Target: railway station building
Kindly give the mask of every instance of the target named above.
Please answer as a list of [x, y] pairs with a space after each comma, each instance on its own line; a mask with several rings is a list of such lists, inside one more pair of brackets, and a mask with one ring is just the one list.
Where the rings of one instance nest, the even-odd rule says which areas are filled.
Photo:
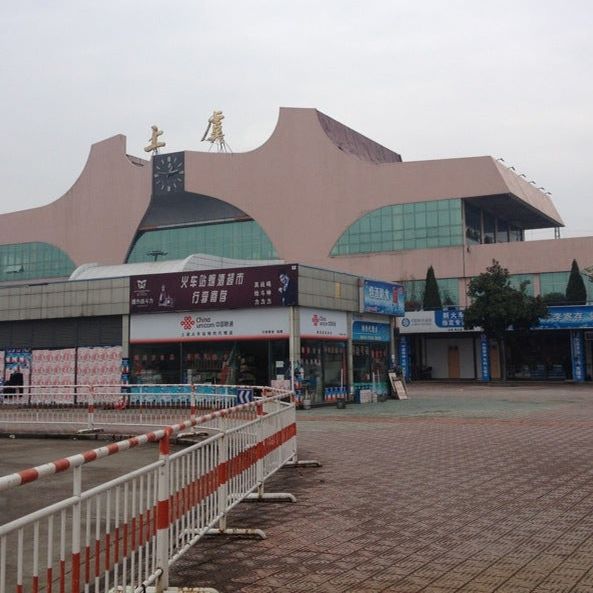
[[[79, 382], [126, 378], [148, 382], [237, 381], [270, 383], [287, 376], [287, 363], [306, 383], [312, 381], [319, 401], [373, 382], [384, 383], [386, 367], [398, 362], [411, 378], [487, 380], [500, 377], [500, 351], [479, 332], [462, 330], [467, 282], [497, 260], [510, 271], [513, 283], [528, 282], [528, 292], [543, 295], [564, 292], [573, 258], [584, 268], [592, 263], [593, 237], [526, 241], [526, 230], [563, 227], [563, 222], [549, 195], [491, 156], [405, 162], [400, 155], [314, 109], [282, 108], [274, 132], [262, 146], [246, 153], [184, 151], [157, 154], [149, 160], [128, 154], [125, 135], [118, 135], [94, 144], [81, 174], [64, 196], [45, 206], [0, 215], [0, 350], [4, 352], [5, 377], [17, 366], [27, 366], [33, 383], [57, 371]], [[593, 306], [586, 305], [551, 307], [551, 316], [509, 353], [509, 377], [524, 380], [586, 380], [592, 373]], [[434, 267], [444, 307], [439, 311], [422, 311], [419, 303], [428, 266]], [[235, 305], [219, 299], [232, 297], [226, 281], [249, 277], [249, 295], [242, 293]], [[295, 301], [278, 301], [286, 277], [295, 284]], [[230, 331], [229, 322], [242, 334], [208, 335], [208, 331]], [[375, 311], [370, 301], [381, 295], [390, 295]], [[320, 335], [320, 320], [327, 324]]]

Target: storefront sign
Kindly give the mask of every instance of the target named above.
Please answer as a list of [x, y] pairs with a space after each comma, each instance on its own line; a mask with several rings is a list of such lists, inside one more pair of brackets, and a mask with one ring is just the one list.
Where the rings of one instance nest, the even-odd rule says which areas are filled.
[[320, 310], [305, 308], [300, 308], [300, 330], [301, 338], [315, 338], [346, 339], [348, 335], [347, 328], [347, 314], [344, 312], [336, 311]]
[[573, 379], [577, 382], [584, 382], [585, 378], [585, 362], [583, 338], [583, 331], [571, 331], [571, 345], [572, 365]]
[[404, 316], [405, 291], [403, 286], [399, 284], [369, 280], [365, 279], [362, 290], [363, 294], [362, 303], [362, 311], [395, 316]]
[[550, 306], [548, 309], [548, 317], [544, 319], [540, 319], [538, 326], [533, 329], [559, 329], [582, 328], [593, 328], [593, 306]]
[[409, 352], [409, 338], [406, 336], [400, 336], [399, 343], [399, 355], [400, 365], [403, 377], [409, 381], [410, 377]]
[[289, 318], [288, 311], [282, 307], [257, 311], [250, 310], [212, 311], [196, 313], [179, 313], [132, 315], [130, 319], [130, 343], [136, 343], [191, 341], [213, 341], [243, 339], [277, 339], [287, 338], [289, 334]]
[[491, 380], [490, 373], [490, 360], [489, 339], [485, 334], [481, 334], [480, 339], [480, 353], [481, 375], [481, 380], [487, 382]]
[[355, 341], [382, 342], [390, 342], [390, 325], [388, 324], [357, 320], [353, 322], [352, 329], [352, 340]]
[[298, 265], [275, 265], [271, 266], [219, 269], [196, 272], [186, 272], [136, 276], [130, 277], [130, 313], [206, 310], [292, 306], [297, 304], [298, 292]]
[[[406, 312], [404, 317], [399, 320], [398, 324], [401, 333], [407, 334], [418, 333], [436, 333], [459, 332], [464, 331], [464, 314], [463, 310], [450, 308], [449, 309], [433, 311], [422, 311]], [[474, 332], [480, 328], [474, 328]]]

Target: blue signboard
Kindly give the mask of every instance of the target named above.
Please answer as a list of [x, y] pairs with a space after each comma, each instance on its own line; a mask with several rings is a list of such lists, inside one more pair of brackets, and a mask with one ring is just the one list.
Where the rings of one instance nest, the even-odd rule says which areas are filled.
[[486, 382], [490, 381], [490, 361], [489, 342], [488, 338], [485, 334], [481, 334], [480, 339], [480, 348], [481, 380]]
[[352, 331], [352, 340], [355, 341], [383, 342], [390, 342], [390, 325], [388, 324], [363, 321], [358, 320], [353, 322]]
[[403, 316], [404, 312], [405, 294], [403, 286], [399, 284], [369, 280], [365, 279], [363, 287], [363, 311], [395, 316]]
[[583, 331], [571, 331], [571, 348], [572, 362], [573, 380], [576, 382], [584, 382], [585, 378], [585, 362], [583, 338]]
[[456, 328], [461, 330], [464, 329], [464, 311], [456, 308], [449, 308], [434, 311], [435, 323], [438, 327], [449, 328], [453, 329]]
[[584, 306], [552, 306], [548, 307], [548, 317], [540, 320], [538, 326], [534, 329], [550, 329], [593, 328], [593, 306]]
[[406, 336], [400, 336], [399, 343], [399, 352], [400, 366], [402, 370], [403, 375], [406, 380], [410, 379], [409, 351], [409, 338]]

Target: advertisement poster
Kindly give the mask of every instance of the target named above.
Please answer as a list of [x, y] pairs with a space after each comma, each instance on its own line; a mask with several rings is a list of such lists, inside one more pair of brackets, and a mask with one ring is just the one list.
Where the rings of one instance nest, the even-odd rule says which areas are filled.
[[298, 304], [298, 265], [275, 265], [269, 266], [237, 268], [140, 276], [130, 277], [130, 313], [233, 309], [290, 306]]
[[[113, 346], [111, 347], [82, 347], [78, 349], [77, 358], [77, 383], [81, 385], [119, 385], [121, 381], [122, 369], [122, 351], [121, 346]], [[79, 396], [79, 401], [83, 401], [84, 397]]]
[[177, 341], [213, 341], [243, 339], [270, 339], [289, 338], [289, 313], [285, 307], [258, 311], [251, 310], [209, 311], [197, 314], [193, 313], [181, 313], [132, 315], [130, 319], [130, 343], [143, 343]]
[[362, 312], [369, 312], [395, 316], [404, 316], [405, 293], [403, 285], [393, 283], [370, 280], [365, 279], [363, 285]]
[[347, 316], [346, 312], [321, 310], [305, 308], [300, 308], [300, 330], [301, 338], [346, 339], [348, 335], [347, 328]]
[[73, 394], [73, 388], [55, 388], [55, 386], [74, 385], [75, 381], [75, 374], [76, 352], [74, 348], [69, 349], [45, 350], [35, 350], [32, 352], [31, 375], [31, 385], [41, 387], [46, 387], [49, 389], [42, 389], [39, 393], [57, 395], [58, 393], [69, 394]]
[[19, 389], [21, 385], [28, 386], [30, 383], [31, 361], [31, 349], [9, 349], [5, 351], [4, 370], [4, 383], [5, 387], [15, 384]]

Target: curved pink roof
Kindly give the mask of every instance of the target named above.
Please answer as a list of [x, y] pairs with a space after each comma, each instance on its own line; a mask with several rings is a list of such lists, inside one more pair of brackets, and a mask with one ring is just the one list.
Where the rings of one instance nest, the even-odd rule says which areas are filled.
[[[402, 163], [398, 154], [376, 143], [314, 109], [282, 108], [274, 133], [262, 146], [250, 152], [234, 154], [186, 151], [185, 155], [186, 191], [213, 197], [230, 203], [256, 220], [270, 237], [280, 259], [400, 280], [404, 263], [443, 259], [445, 269], [437, 270], [439, 276], [452, 276], [458, 265], [447, 258], [455, 248], [401, 252], [361, 257], [329, 257], [332, 246], [351, 224], [366, 213], [386, 205], [453, 198], [469, 198], [509, 212], [529, 228], [562, 226], [562, 221], [549, 197], [488, 156]], [[42, 241], [53, 244], [67, 252], [77, 265], [88, 262], [115, 264], [124, 262], [138, 227], [150, 203], [151, 185], [151, 162], [126, 156], [126, 137], [117, 135], [92, 146], [88, 160], [80, 176], [69, 191], [56, 201], [40, 208], [0, 215], [0, 234], [3, 244]]]

